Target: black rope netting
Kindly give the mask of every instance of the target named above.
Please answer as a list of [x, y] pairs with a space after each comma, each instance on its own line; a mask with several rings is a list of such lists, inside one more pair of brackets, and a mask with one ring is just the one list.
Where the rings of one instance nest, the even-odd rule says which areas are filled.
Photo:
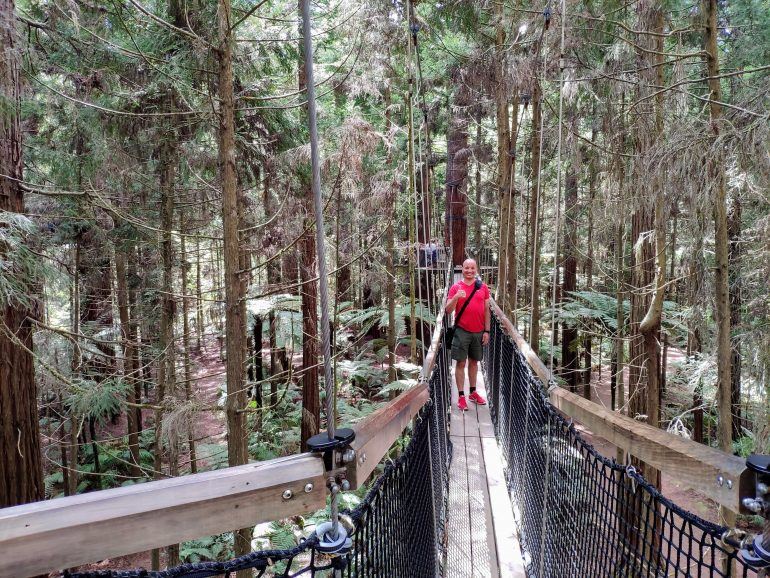
[[252, 569], [255, 576], [277, 576], [416, 577], [433, 578], [440, 574], [445, 551], [445, 527], [451, 446], [447, 425], [450, 375], [449, 358], [446, 346], [438, 349], [435, 366], [429, 380], [430, 400], [417, 415], [408, 445], [397, 459], [386, 464], [383, 472], [357, 508], [346, 513], [353, 524], [351, 552], [331, 558], [318, 551], [316, 538], [313, 534], [293, 549], [255, 552], [229, 561], [186, 564], [162, 571], [131, 570], [64, 573], [71, 578], [202, 578], [221, 575], [230, 576], [237, 570]]
[[486, 348], [484, 368], [493, 421], [506, 466], [506, 477], [511, 492], [528, 576], [539, 578], [563, 576], [612, 577], [754, 577], [758, 574], [739, 558], [736, 551], [722, 541], [726, 528], [705, 521], [670, 502], [633, 469], [601, 456], [549, 402], [545, 387], [534, 375], [521, 352], [493, 316], [490, 346]]

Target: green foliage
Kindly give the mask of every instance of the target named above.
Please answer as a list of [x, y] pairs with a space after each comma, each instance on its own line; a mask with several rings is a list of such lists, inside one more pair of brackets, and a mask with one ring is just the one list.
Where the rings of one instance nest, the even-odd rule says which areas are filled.
[[[577, 291], [568, 293], [573, 299], [561, 303], [556, 310], [556, 322], [565, 322], [569, 325], [576, 326], [595, 324], [601, 327], [604, 332], [612, 334], [617, 332], [617, 301], [615, 296], [593, 291]], [[688, 310], [673, 301], [663, 301], [662, 327], [672, 336], [677, 343], [685, 339], [687, 330], [686, 321]], [[629, 323], [630, 311], [630, 300], [624, 300], [622, 304], [622, 313], [624, 326]]]
[[[354, 330], [356, 339], [363, 337], [375, 327], [382, 329], [387, 329], [389, 325], [389, 312], [386, 305], [364, 309], [358, 309], [351, 307], [339, 312], [339, 321], [342, 328]], [[411, 314], [410, 304], [401, 300], [396, 302], [395, 313], [396, 336], [402, 336], [407, 334], [407, 322]], [[415, 309], [415, 316], [418, 322], [422, 322], [433, 325], [435, 318], [425, 304], [417, 303]]]
[[233, 542], [233, 534], [228, 532], [195, 540], [187, 541], [180, 544], [180, 558], [183, 563], [194, 563], [206, 561], [225, 560], [233, 556], [232, 546]]
[[389, 383], [383, 387], [380, 391], [380, 396], [387, 396], [392, 393], [400, 393], [412, 387], [417, 384], [417, 379], [400, 379]]
[[368, 392], [378, 388], [383, 385], [387, 377], [387, 371], [379, 367], [372, 365], [371, 360], [350, 360], [342, 359], [337, 364], [337, 378], [340, 383], [344, 382], [349, 383], [352, 387]]
[[747, 459], [750, 454], [757, 452], [756, 443], [756, 436], [749, 430], [743, 428], [744, 435], [733, 441], [733, 453]]
[[36, 233], [36, 228], [32, 221], [26, 216], [8, 211], [0, 211], [0, 308], [11, 306], [29, 309], [34, 307], [33, 288], [44, 276], [47, 269], [43, 261], [30, 250], [27, 239]]
[[75, 415], [96, 419], [101, 425], [113, 415], [119, 414], [123, 409], [126, 397], [131, 386], [123, 379], [119, 377], [112, 377], [100, 381], [84, 378], [76, 378], [72, 380], [68, 398], [65, 402], [70, 412]]
[[[617, 304], [616, 297], [593, 291], [577, 291], [568, 293], [575, 299], [562, 303], [557, 310], [557, 321], [575, 325], [581, 322], [595, 322], [612, 331], [618, 331], [616, 312]], [[626, 300], [622, 303], [624, 322], [626, 322], [630, 313], [630, 302]]]
[[249, 316], [249, 324], [253, 325], [255, 316], [263, 319], [263, 331], [268, 330], [267, 316], [272, 313], [276, 319], [276, 340], [279, 347], [285, 347], [291, 349], [299, 349], [302, 344], [302, 330], [301, 297], [284, 293], [263, 298], [247, 300], [247, 308]]

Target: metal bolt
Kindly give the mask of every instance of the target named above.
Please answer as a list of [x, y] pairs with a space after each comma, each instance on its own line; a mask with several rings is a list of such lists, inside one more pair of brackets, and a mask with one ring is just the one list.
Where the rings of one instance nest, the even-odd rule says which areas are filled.
[[347, 480], [342, 480], [341, 485], [342, 490], [344, 491], [348, 491], [350, 488], [350, 482]]
[[311, 483], [307, 483], [304, 487], [304, 489], [305, 493], [309, 493], [313, 491], [314, 487], [315, 486]]
[[293, 493], [291, 489], [286, 489], [282, 494], [282, 496], [284, 500], [288, 500], [292, 498], [293, 497]]
[[364, 464], [365, 463], [367, 458], [365, 453], [362, 453], [360, 457], [359, 458], [359, 462], [360, 464]]
[[355, 459], [356, 454], [355, 450], [349, 448], [345, 450], [342, 456], [342, 459], [343, 463], [350, 463], [354, 461]]
[[742, 505], [747, 509], [755, 513], [759, 513], [763, 510], [761, 501], [751, 498], [746, 497], [742, 501]]
[[729, 479], [727, 481], [727, 487], [728, 489], [732, 489], [733, 485], [733, 481]]
[[770, 493], [770, 487], [769, 485], [762, 482], [758, 482], [756, 487], [758, 495], [762, 495]]
[[718, 475], [717, 478], [717, 483], [720, 487], [724, 485], [724, 478], [722, 475]]

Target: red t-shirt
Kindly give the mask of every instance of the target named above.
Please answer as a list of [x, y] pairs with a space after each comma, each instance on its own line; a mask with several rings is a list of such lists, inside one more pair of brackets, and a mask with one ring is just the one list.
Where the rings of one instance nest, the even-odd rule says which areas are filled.
[[[490, 294], [488, 286], [482, 282], [482, 286], [476, 292], [462, 315], [460, 319], [459, 326], [466, 331], [476, 333], [484, 331], [485, 327], [485, 301], [490, 298]], [[462, 279], [450, 287], [447, 299], [451, 299], [460, 289], [464, 290], [466, 294], [465, 298], [458, 299], [455, 309], [455, 317], [459, 312], [470, 295], [474, 287], [474, 283], [467, 285]]]

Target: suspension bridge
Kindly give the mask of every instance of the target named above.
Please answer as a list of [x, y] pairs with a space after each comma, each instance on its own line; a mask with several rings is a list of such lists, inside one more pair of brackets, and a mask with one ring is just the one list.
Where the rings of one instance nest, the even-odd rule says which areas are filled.
[[[732, 512], [770, 514], [770, 458], [754, 455], [747, 461], [621, 416], [556, 386], [549, 371], [494, 302], [491, 337], [481, 369], [490, 405], [459, 414], [452, 398], [452, 368], [445, 336], [448, 319], [442, 306], [453, 271], [448, 267], [442, 292], [417, 283], [420, 301], [434, 301], [435, 325], [418, 384], [351, 428], [336, 429], [334, 413], [327, 404], [328, 430], [314, 438], [315, 452], [0, 510], [0, 577], [23, 577], [61, 571], [72, 578], [187, 577], [230, 576], [245, 569], [258, 576], [455, 577], [476, 576], [547, 577], [763, 577], [770, 566], [770, 520], [763, 534], [752, 536], [704, 520], [667, 499], [631, 465], [597, 453], [576, 423]], [[231, 560], [186, 564], [162, 571], [128, 570], [69, 572], [67, 568], [321, 510], [331, 498], [331, 521], [319, 525], [291, 549], [254, 552]], [[328, 404], [332, 403], [327, 295], [309, 8], [303, 1], [303, 23], [320, 287], [322, 343]], [[339, 493], [369, 485], [364, 500], [354, 510], [337, 512]], [[409, 101], [410, 192], [416, 193], [414, 136], [411, 97]], [[412, 254], [418, 272], [453, 262], [442, 251], [429, 267]], [[409, 443], [397, 459], [385, 459], [395, 442], [406, 435]], [[410, 25], [409, 68], [413, 76], [412, 56], [418, 28]], [[451, 214], [452, 223], [464, 222], [465, 214]], [[419, 73], [419, 52], [414, 55]], [[561, 129], [558, 157], [561, 164]]]
[[255, 552], [229, 561], [188, 564], [161, 571], [103, 571], [65, 574], [73, 577], [207, 577], [251, 569], [258, 576], [530, 576], [759, 577], [767, 575], [770, 532], [753, 537], [708, 522], [668, 501], [631, 466], [599, 454], [576, 427], [576, 422], [732, 511], [767, 512], [768, 456], [754, 456], [750, 462], [618, 415], [554, 385], [550, 373], [493, 302], [492, 331], [482, 368], [489, 404], [461, 414], [452, 402], [452, 367], [444, 337], [447, 320], [439, 301], [431, 343], [418, 384], [353, 427], [353, 436], [338, 430], [339, 443], [317, 452], [0, 510], [0, 576], [31, 576], [322, 509], [329, 494], [365, 485], [396, 440], [406, 433], [410, 441], [398, 459], [388, 459], [358, 508], [340, 514], [340, 533], [330, 536], [330, 524], [317, 528], [292, 549]]

